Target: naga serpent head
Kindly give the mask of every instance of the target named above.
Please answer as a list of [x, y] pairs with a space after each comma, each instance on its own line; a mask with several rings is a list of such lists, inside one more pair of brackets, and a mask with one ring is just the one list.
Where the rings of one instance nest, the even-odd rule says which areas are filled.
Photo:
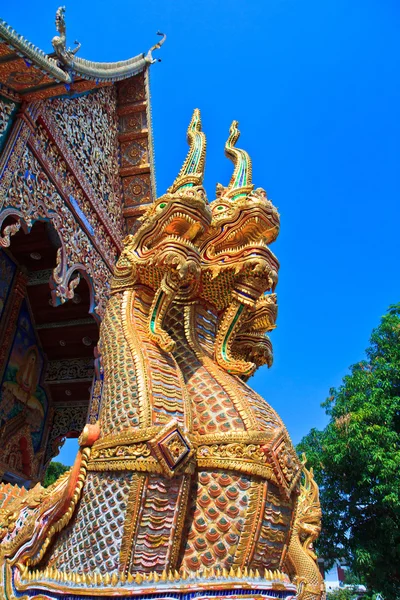
[[214, 233], [213, 245], [214, 243], [216, 254], [222, 250], [234, 250], [244, 246], [261, 242], [265, 244], [271, 244], [279, 234], [279, 215], [276, 209], [268, 199], [265, 191], [261, 188], [253, 189], [247, 194], [232, 198], [232, 191], [229, 196], [225, 189], [219, 184], [217, 188], [217, 199], [210, 204], [212, 215], [212, 229], [209, 234]]
[[201, 128], [200, 110], [195, 109], [187, 132], [189, 151], [180, 172], [172, 185], [165, 194], [158, 199], [147, 211], [143, 217], [141, 226], [130, 241], [129, 245], [135, 247], [135, 251], [144, 257], [170, 243], [197, 251], [197, 241], [208, 228], [211, 222], [211, 211], [208, 204], [205, 190], [202, 186], [205, 163], [206, 140]]
[[231, 125], [229, 137], [225, 145], [225, 154], [234, 162], [234, 171], [228, 186], [217, 185], [217, 197], [210, 205], [212, 216], [211, 226], [201, 240], [202, 250], [202, 257], [217, 273], [220, 266], [224, 268], [232, 266], [237, 272], [246, 272], [248, 276], [263, 277], [267, 284], [264, 290], [269, 289], [274, 290], [277, 281], [278, 261], [268, 247], [276, 238], [279, 232], [279, 214], [262, 188], [254, 189], [252, 182], [252, 169], [251, 160], [247, 152], [235, 146], [240, 134], [235, 120]]
[[[211, 224], [211, 213], [202, 183], [204, 173], [206, 140], [201, 128], [200, 111], [195, 109], [188, 130], [189, 152], [177, 178], [167, 192], [149, 207], [140, 220], [141, 224], [135, 233], [124, 240], [124, 248], [116, 267], [113, 288], [120, 288], [120, 285], [115, 283], [117, 279], [129, 285], [129, 276], [132, 283], [137, 280], [136, 274], [139, 270], [143, 272], [153, 267], [159, 268], [159, 277], [162, 270], [170, 269], [172, 278], [177, 279], [177, 283], [195, 280], [200, 274], [200, 256], [197, 242]], [[153, 277], [154, 285], [158, 286], [158, 279]]]
[[259, 298], [253, 311], [249, 312], [242, 324], [240, 329], [236, 336], [232, 345], [232, 354], [236, 359], [249, 360], [255, 364], [257, 368], [263, 365], [272, 366], [273, 358], [272, 344], [266, 333], [274, 329], [277, 315], [276, 294], [268, 294]]
[[200, 186], [193, 186], [179, 189], [173, 192], [168, 192], [157, 200], [144, 215], [141, 226], [134, 236], [132, 240], [144, 255], [169, 241], [173, 241], [184, 246], [195, 248], [197, 240], [208, 227], [211, 221], [211, 212], [208, 205], [204, 189]]

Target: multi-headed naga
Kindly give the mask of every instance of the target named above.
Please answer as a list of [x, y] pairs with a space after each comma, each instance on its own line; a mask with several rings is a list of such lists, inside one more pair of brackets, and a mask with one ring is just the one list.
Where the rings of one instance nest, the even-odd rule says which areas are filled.
[[274, 329], [277, 311], [275, 289], [279, 264], [269, 247], [279, 233], [279, 215], [262, 188], [253, 188], [250, 155], [236, 146], [240, 134], [234, 121], [224, 150], [235, 166], [228, 186], [217, 185], [217, 198], [208, 205], [203, 183], [206, 143], [197, 109], [188, 128], [189, 153], [172, 187], [148, 209], [135, 233], [128, 236], [117, 264], [100, 336], [104, 383], [98, 424], [86, 426], [80, 438], [80, 449], [73, 468], [49, 489], [38, 486], [28, 491], [4, 485], [0, 492], [0, 577], [8, 598], [126, 598], [143, 595], [150, 598], [247, 594], [248, 598], [299, 598], [317, 600], [323, 596], [322, 582], [309, 541], [318, 535], [320, 518], [318, 491], [311, 472], [305, 470], [305, 484], [300, 485], [302, 466], [278, 414], [244, 382], [259, 366], [272, 363], [272, 347], [266, 333]]

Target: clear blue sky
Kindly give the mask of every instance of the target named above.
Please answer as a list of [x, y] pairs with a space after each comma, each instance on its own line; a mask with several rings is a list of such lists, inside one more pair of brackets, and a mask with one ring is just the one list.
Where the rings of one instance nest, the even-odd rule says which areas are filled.
[[[163, 61], [151, 68], [151, 82], [158, 193], [162, 194], [175, 177], [186, 152], [185, 133], [193, 108], [200, 107], [208, 140], [206, 183], [209, 199], [213, 199], [216, 181], [227, 184], [231, 165], [222, 152], [231, 120], [238, 119], [242, 133], [241, 143], [252, 155], [254, 183], [266, 190], [281, 212], [281, 233], [273, 248], [281, 263], [278, 291], [279, 308], [278, 329], [271, 335], [276, 355], [272, 369], [262, 368], [250, 382], [282, 416], [295, 443], [313, 427], [323, 427], [327, 420], [319, 404], [326, 398], [330, 387], [339, 384], [349, 365], [361, 359], [371, 331], [390, 303], [400, 302], [399, 251], [399, 221], [400, 58], [399, 41], [400, 7], [398, 0], [190, 0], [153, 0], [114, 2], [68, 0], [66, 12], [69, 44], [78, 39], [82, 44], [80, 56], [95, 60], [120, 60], [148, 49], [156, 40], [157, 28], [169, 36], [159, 55]], [[50, 51], [57, 2], [20, 0], [2, 6], [2, 16], [20, 33], [46, 51]], [[70, 449], [60, 457], [68, 463], [72, 460]]]

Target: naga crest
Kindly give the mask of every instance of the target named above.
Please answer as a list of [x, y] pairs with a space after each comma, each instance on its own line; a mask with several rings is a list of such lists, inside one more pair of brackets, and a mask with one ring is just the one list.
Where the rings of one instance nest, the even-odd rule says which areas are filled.
[[253, 186], [251, 161], [247, 152], [236, 147], [240, 135], [237, 122], [233, 121], [224, 151], [233, 164], [233, 173], [227, 186], [218, 185], [216, 198], [209, 204], [203, 186], [206, 146], [199, 110], [194, 110], [187, 134], [189, 149], [181, 170], [169, 189], [148, 208], [135, 232], [127, 236], [114, 272], [106, 313], [101, 325], [99, 345], [104, 376], [98, 423], [86, 425], [80, 439], [80, 448], [73, 468], [46, 491], [40, 485], [24, 493], [6, 486], [0, 489], [0, 585], [4, 585], [10, 599], [103, 598], [140, 598], [188, 600], [197, 596], [230, 598], [241, 595], [262, 600], [288, 599], [320, 600], [323, 592], [312, 546], [320, 528], [318, 490], [311, 473], [304, 468], [304, 483], [300, 485], [302, 466], [279, 415], [245, 383], [260, 365], [272, 365], [272, 346], [267, 333], [275, 329], [279, 262], [269, 248], [279, 233], [279, 215], [263, 189]]

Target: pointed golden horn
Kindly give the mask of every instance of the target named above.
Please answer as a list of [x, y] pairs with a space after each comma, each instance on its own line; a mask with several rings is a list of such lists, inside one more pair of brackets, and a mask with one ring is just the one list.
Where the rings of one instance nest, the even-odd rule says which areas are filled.
[[189, 151], [178, 176], [168, 191], [173, 193], [182, 188], [189, 187], [202, 184], [204, 175], [206, 151], [206, 138], [201, 128], [201, 117], [199, 109], [195, 109], [187, 132], [187, 139], [189, 146]]
[[254, 187], [252, 183], [252, 163], [249, 154], [244, 150], [235, 147], [240, 136], [240, 132], [238, 128], [238, 121], [233, 121], [230, 128], [228, 140], [225, 145], [225, 154], [234, 164], [234, 170], [230, 180], [229, 184], [226, 188], [220, 184], [217, 185], [217, 195], [221, 195], [233, 199], [246, 195], [252, 191]]

